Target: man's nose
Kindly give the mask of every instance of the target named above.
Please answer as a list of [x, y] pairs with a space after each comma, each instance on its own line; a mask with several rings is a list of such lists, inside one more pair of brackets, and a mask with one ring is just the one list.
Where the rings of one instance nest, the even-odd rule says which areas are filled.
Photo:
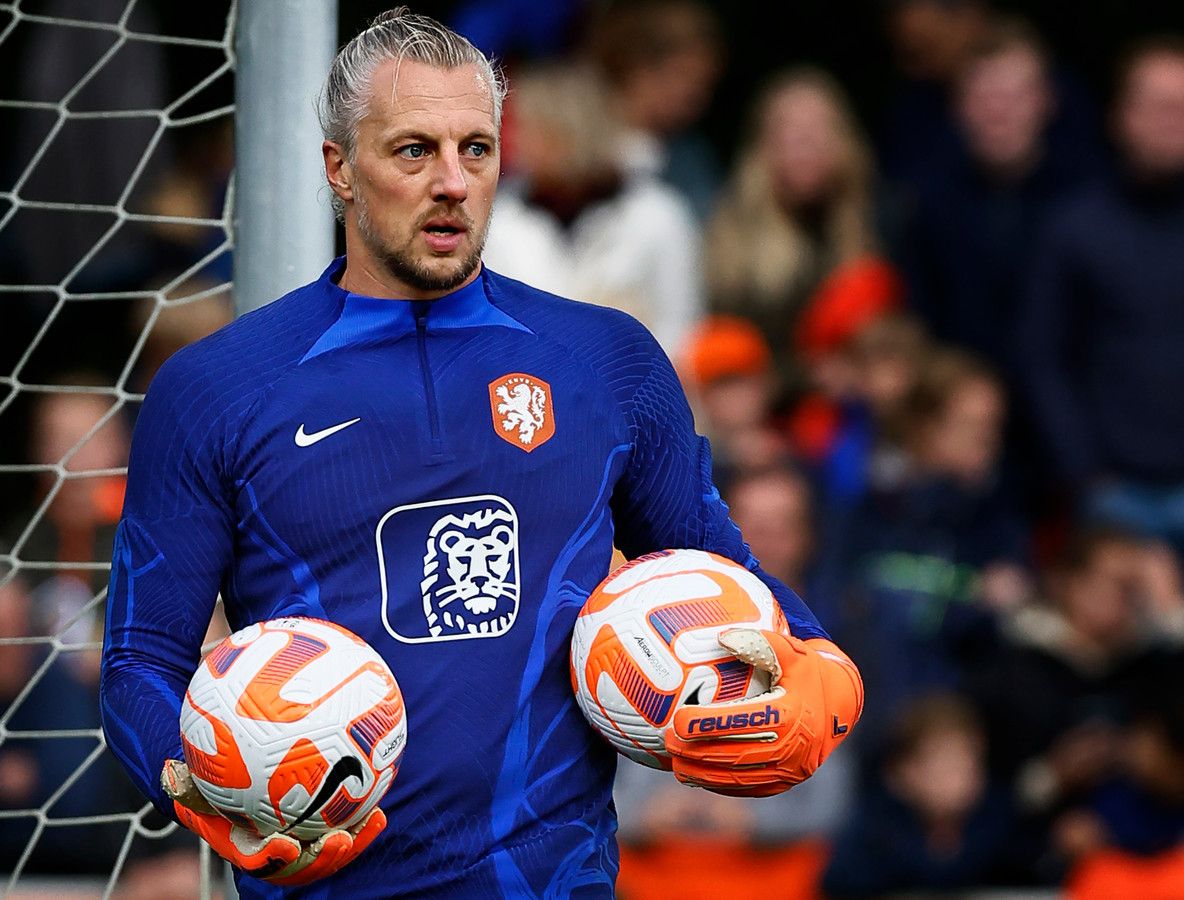
[[437, 202], [461, 202], [467, 198], [467, 182], [458, 151], [444, 151], [439, 154], [435, 181], [433, 185], [433, 200]]

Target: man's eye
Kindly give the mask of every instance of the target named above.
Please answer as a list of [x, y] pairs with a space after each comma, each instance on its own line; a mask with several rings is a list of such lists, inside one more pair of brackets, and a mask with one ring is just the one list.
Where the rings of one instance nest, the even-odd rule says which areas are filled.
[[419, 159], [426, 155], [427, 150], [425, 146], [421, 144], [413, 144], [402, 147], [397, 151], [398, 155], [408, 159]]
[[475, 157], [481, 157], [485, 155], [489, 152], [489, 148], [487, 145], [480, 143], [471, 143], [468, 145], [469, 153]]

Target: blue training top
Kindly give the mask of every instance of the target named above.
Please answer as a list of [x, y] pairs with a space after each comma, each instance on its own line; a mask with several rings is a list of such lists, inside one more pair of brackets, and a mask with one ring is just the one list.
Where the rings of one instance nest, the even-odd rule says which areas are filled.
[[382, 803], [390, 824], [367, 851], [331, 879], [287, 890], [239, 874], [243, 897], [587, 898], [612, 896], [617, 861], [611, 793], [615, 756], [584, 721], [571, 693], [569, 639], [583, 601], [607, 572], [614, 543], [628, 557], [680, 546], [713, 551], [745, 564], [773, 588], [797, 637], [826, 636], [798, 595], [760, 571], [710, 479], [710, 458], [669, 361], [647, 330], [625, 313], [549, 295], [484, 269], [471, 284], [435, 301], [401, 301], [352, 295], [335, 284], [345, 266], [339, 257], [320, 278], [173, 355], [154, 378], [136, 426], [109, 591], [101, 692], [103, 725], [110, 745], [142, 791], [171, 817], [158, 777], [166, 758], [181, 758], [178, 713], [220, 590], [232, 628], [280, 616], [305, 615], [336, 621], [366, 639], [391, 665], [405, 696], [409, 734], [400, 773]]

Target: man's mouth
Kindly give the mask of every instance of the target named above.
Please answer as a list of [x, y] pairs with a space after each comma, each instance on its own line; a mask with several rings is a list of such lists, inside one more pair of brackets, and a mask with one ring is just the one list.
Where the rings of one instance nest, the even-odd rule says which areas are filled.
[[434, 219], [426, 223], [423, 230], [433, 234], [445, 235], [462, 233], [467, 230], [463, 223], [453, 220]]
[[427, 220], [423, 227], [424, 237], [427, 243], [427, 248], [433, 252], [445, 256], [458, 249], [467, 231], [463, 220], [440, 216]]
[[457, 219], [430, 219], [422, 228], [427, 245], [432, 252], [445, 255], [458, 249], [468, 229]]

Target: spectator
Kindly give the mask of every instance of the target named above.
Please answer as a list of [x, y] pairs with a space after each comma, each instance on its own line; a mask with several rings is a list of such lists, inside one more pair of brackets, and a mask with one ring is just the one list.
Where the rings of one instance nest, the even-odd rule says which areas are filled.
[[748, 146], [742, 151], [709, 225], [706, 254], [709, 299], [714, 310], [746, 316], [759, 325], [773, 353], [782, 400], [795, 381], [791, 337], [797, 316], [824, 278], [839, 266], [871, 251], [877, 243], [873, 225], [873, 162], [845, 94], [831, 74], [812, 68], [797, 68], [776, 76], [755, 104], [755, 121]]
[[1181, 673], [1178, 661], [1175, 666], [1165, 666], [1159, 689], [1142, 698], [1131, 714], [1117, 747], [1117, 772], [1086, 800], [1084, 814], [1093, 817], [1104, 845], [1150, 857], [1175, 848], [1184, 842], [1184, 703], [1178, 691]]
[[955, 83], [952, 101], [961, 141], [958, 147], [935, 159], [918, 185], [917, 208], [904, 252], [911, 306], [919, 312], [937, 339], [966, 347], [988, 358], [1012, 384], [1018, 363], [1012, 333], [1029, 267], [1036, 227], [1050, 204], [1093, 173], [1088, 165], [1097, 157], [1085, 145], [1052, 154], [1046, 140], [1056, 106], [1047, 53], [1038, 35], [1021, 20], [998, 20], [970, 50]]
[[[233, 308], [229, 295], [229, 286], [223, 291], [217, 291], [218, 285], [199, 276], [187, 281], [180, 286], [160, 309], [148, 332], [144, 345], [134, 367], [130, 388], [143, 393], [159, 367], [176, 351], [226, 325], [233, 319]], [[155, 301], [149, 301], [141, 307], [136, 323], [141, 331], [148, 327], [149, 319], [155, 307]], [[209, 294], [197, 300], [178, 302], [182, 298], [195, 296], [200, 294]]]
[[903, 437], [899, 432], [905, 413], [905, 406], [926, 369], [929, 355], [933, 349], [930, 335], [918, 319], [906, 311], [884, 315], [870, 323], [853, 337], [851, 347], [855, 361], [857, 392], [869, 408], [877, 424], [882, 451], [889, 450], [892, 460], [882, 459], [878, 462], [881, 469], [886, 464], [899, 468], [899, 445]]
[[1168, 900], [1175, 897], [1184, 881], [1184, 707], [1178, 689], [1181, 674], [1179, 658], [1166, 670], [1159, 690], [1144, 699], [1118, 748], [1119, 775], [1096, 792], [1085, 809], [1063, 822], [1057, 833], [1065, 852], [1077, 858], [1069, 881], [1071, 898], [1139, 897], [1145, 900]]
[[204, 124], [193, 132], [187, 142], [177, 148], [176, 161], [155, 183], [145, 202], [148, 212], [165, 220], [151, 223], [148, 229], [149, 245], [140, 279], [153, 289], [204, 261], [197, 274], [208, 280], [225, 283], [233, 277], [230, 249], [218, 250], [228, 244], [227, 228], [221, 224], [201, 227], [168, 219], [192, 219], [227, 220], [227, 195], [234, 165], [234, 134], [232, 117], [225, 116]]
[[1007, 850], [1011, 813], [1005, 794], [991, 784], [986, 767], [986, 743], [983, 728], [968, 701], [955, 695], [934, 695], [916, 700], [899, 718], [880, 781], [864, 795], [837, 840], [823, 879], [823, 891], [830, 897], [876, 897], [895, 892], [926, 890], [954, 891], [990, 884]]
[[1180, 643], [1179, 621], [1184, 608], [1177, 562], [1133, 534], [1089, 528], [1072, 537], [1047, 582], [1048, 603], [1023, 607], [1007, 624], [999, 651], [970, 679], [990, 729], [994, 770], [1016, 785], [1018, 803], [1026, 815], [1026, 869], [1032, 879], [1056, 884], [1063, 876], [1067, 860], [1048, 836], [1062, 830], [1060, 851], [1079, 842], [1072, 819], [1059, 821], [1114, 774], [1123, 723], [1163, 684], [1163, 667]]
[[514, 146], [515, 167], [511, 181], [498, 193], [483, 257], [491, 269], [547, 290], [628, 311], [648, 326], [670, 356], [677, 352], [689, 328], [703, 312], [704, 298], [699, 262], [700, 232], [688, 205], [674, 190], [653, 177], [629, 171], [622, 160], [621, 127], [610, 112], [603, 85], [593, 72], [569, 65], [549, 64], [521, 70], [516, 76], [512, 111], [504, 125], [507, 141]]
[[999, 380], [989, 367], [959, 351], [947, 350], [934, 353], [908, 399], [900, 432], [907, 465], [895, 480], [872, 485], [843, 527], [828, 534], [828, 546], [835, 549], [824, 562], [825, 593], [836, 598], [841, 624], [834, 629], [853, 645], [864, 676], [868, 699], [858, 738], [874, 754], [898, 711], [911, 698], [934, 689], [961, 688], [968, 672], [993, 654], [998, 617], [1025, 601], [1028, 592], [1026, 532], [999, 467], [1005, 400]]
[[627, 165], [659, 177], [679, 191], [690, 203], [700, 221], [705, 221], [712, 210], [721, 177], [713, 145], [695, 127], [706, 111], [723, 66], [724, 49], [715, 15], [702, 0], [646, 0], [612, 4], [593, 29], [592, 52], [607, 78], [615, 108], [626, 126], [625, 141]]
[[1122, 67], [1113, 122], [1122, 164], [1118, 178], [1085, 191], [1054, 214], [1037, 248], [1018, 349], [1024, 361], [1034, 414], [1061, 480], [1081, 496], [1084, 510], [1094, 519], [1128, 527], [1184, 545], [1184, 408], [1177, 402], [1178, 386], [1184, 385], [1184, 279], [1184, 211], [1184, 42], [1157, 37], [1134, 48]]
[[[121, 118], [117, 129], [107, 117], [69, 118], [45, 148], [49, 123], [26, 109], [26, 120], [10, 134], [22, 161], [36, 161], [20, 191], [24, 199], [115, 206], [135, 174], [135, 182], [152, 181], [169, 165], [174, 144], [174, 131], [165, 128], [158, 147], [152, 142], [160, 124], [152, 114]], [[97, 28], [45, 27], [31, 29], [16, 98], [55, 103], [71, 95], [70, 112], [160, 110], [167, 104], [168, 76], [164, 46], [153, 41], [128, 41], [105, 63], [88, 72], [112, 48], [116, 36]], [[146, 247], [142, 231], [127, 228], [112, 240], [99, 242], [109, 224], [104, 218], [44, 210], [29, 210], [4, 238], [12, 241], [29, 284], [57, 284], [86, 258], [87, 262], [66, 286], [74, 290], [124, 290], [138, 280]], [[124, 0], [51, 0], [41, 5], [41, 15], [69, 20], [116, 22], [127, 9]], [[110, 332], [110, 309], [102, 309], [79, 321], [74, 340], [97, 339]], [[137, 27], [150, 34], [160, 33], [159, 10], [147, 5], [137, 11]], [[136, 170], [143, 156], [147, 156], [145, 171]]]
[[[637, 900], [743, 900], [776, 885], [779, 894], [807, 900], [817, 895], [817, 882], [831, 840], [852, 806], [857, 760], [843, 745], [811, 779], [776, 797], [759, 799], [726, 797], [683, 786], [667, 773], [624, 762], [619, 766], [615, 790], [623, 865], [617, 887], [621, 896]], [[774, 572], [792, 586], [801, 588], [809, 577], [817, 543], [810, 508], [810, 487], [802, 475], [790, 467], [772, 467], [739, 476], [725, 494], [734, 521], [740, 526], [765, 571]]]
[[615, 790], [622, 861], [617, 886], [620, 896], [632, 900], [743, 900], [768, 892], [774, 884], [778, 895], [809, 900], [816, 897], [818, 882], [832, 840], [854, 802], [855, 757], [841, 746], [809, 780], [779, 796], [757, 799], [720, 796], [680, 784], [668, 773], [624, 762], [619, 766]]
[[759, 559], [764, 570], [772, 574], [803, 596], [813, 597], [809, 589], [813, 574], [813, 562], [817, 548], [811, 484], [803, 473], [787, 464], [748, 472], [731, 481], [725, 494], [733, 520], [739, 524], [754, 555]]
[[[886, 385], [880, 383], [885, 372], [857, 348], [862, 337], [901, 306], [903, 293], [900, 278], [893, 267], [876, 257], [864, 256], [838, 266], [819, 285], [799, 317], [794, 334], [795, 353], [804, 372], [807, 389], [789, 414], [787, 426], [795, 450], [816, 468], [827, 507], [850, 505], [863, 495], [878, 428], [870, 398], [863, 390], [882, 391]], [[887, 402], [887, 398], [877, 397], [876, 402]]]
[[[880, 159], [887, 177], [913, 191], [929, 178], [932, 164], [958, 148], [959, 130], [951, 104], [966, 69], [992, 31], [996, 15], [991, 0], [889, 0], [886, 25], [901, 80], [876, 133]], [[1048, 74], [1057, 100], [1047, 137], [1053, 155], [1077, 153], [1096, 144], [1098, 132], [1095, 105], [1090, 92], [1073, 71], [1058, 65]]]
[[[29, 460], [35, 465], [61, 467], [57, 470], [39, 472], [40, 488], [39, 502], [53, 494], [41, 517], [19, 549], [21, 559], [64, 563], [91, 563], [105, 558], [112, 550], [115, 525], [122, 509], [124, 478], [113, 471], [126, 466], [130, 436], [125, 421], [111, 412], [115, 400], [102, 393], [89, 393], [84, 389], [102, 379], [88, 372], [63, 375], [62, 382], [84, 390], [41, 394], [33, 410]], [[56, 578], [72, 579], [85, 587], [90, 597], [105, 584], [105, 576], [63, 566]], [[18, 532], [31, 519], [28, 513], [7, 524], [10, 531]]]
[[[166, 850], [148, 855], [137, 854], [135, 850], [125, 866], [114, 894], [114, 900], [190, 900], [194, 897], [205, 896], [202, 892], [202, 861], [197, 849], [191, 846], [177, 846], [180, 842], [176, 840], [165, 841]], [[217, 887], [222, 869], [219, 858], [207, 874], [210, 900], [223, 900], [225, 893]], [[194, 843], [191, 839], [187, 839], [186, 844]]]
[[688, 335], [680, 361], [682, 377], [687, 383], [689, 397], [697, 412], [697, 426], [712, 441], [715, 482], [723, 487], [742, 472], [766, 467], [786, 457], [789, 452], [788, 442], [771, 422], [773, 381], [770, 352], [760, 331], [749, 321], [735, 316], [715, 315], [701, 320]]
[[[106, 583], [106, 573], [93, 567], [111, 553], [116, 523], [122, 507], [124, 480], [117, 470], [126, 465], [129, 439], [126, 422], [112, 413], [113, 399], [100, 393], [65, 391], [39, 394], [33, 406], [28, 460], [34, 465], [60, 468], [38, 472], [36, 506], [8, 519], [3, 526], [9, 540], [21, 542], [13, 546], [15, 556], [25, 562], [56, 563], [52, 568], [40, 569], [26, 583], [41, 631], [71, 644], [96, 641], [101, 629], [101, 609], [96, 598]], [[98, 687], [99, 650], [86, 648], [63, 656], [62, 664], [93, 691]], [[83, 386], [100, 379], [90, 373], [76, 373], [65, 378], [70, 384]]]
[[[94, 756], [100, 745], [96, 737], [23, 737], [21, 733], [58, 730], [99, 731], [97, 682], [80, 679], [69, 652], [54, 656], [46, 642], [6, 643], [0, 649], [0, 714], [5, 722], [6, 738], [0, 749], [0, 809], [30, 811], [28, 815], [0, 819], [0, 871], [12, 871], [35, 834], [37, 810], [53, 820], [131, 812], [130, 786], [109, 754]], [[44, 829], [36, 840], [25, 868], [29, 871], [59, 875], [110, 872], [117, 854], [123, 825], [93, 824], [85, 825], [55, 825]], [[0, 637], [8, 640], [53, 634], [52, 625], [36, 607], [21, 577], [9, 577], [0, 588]]]

